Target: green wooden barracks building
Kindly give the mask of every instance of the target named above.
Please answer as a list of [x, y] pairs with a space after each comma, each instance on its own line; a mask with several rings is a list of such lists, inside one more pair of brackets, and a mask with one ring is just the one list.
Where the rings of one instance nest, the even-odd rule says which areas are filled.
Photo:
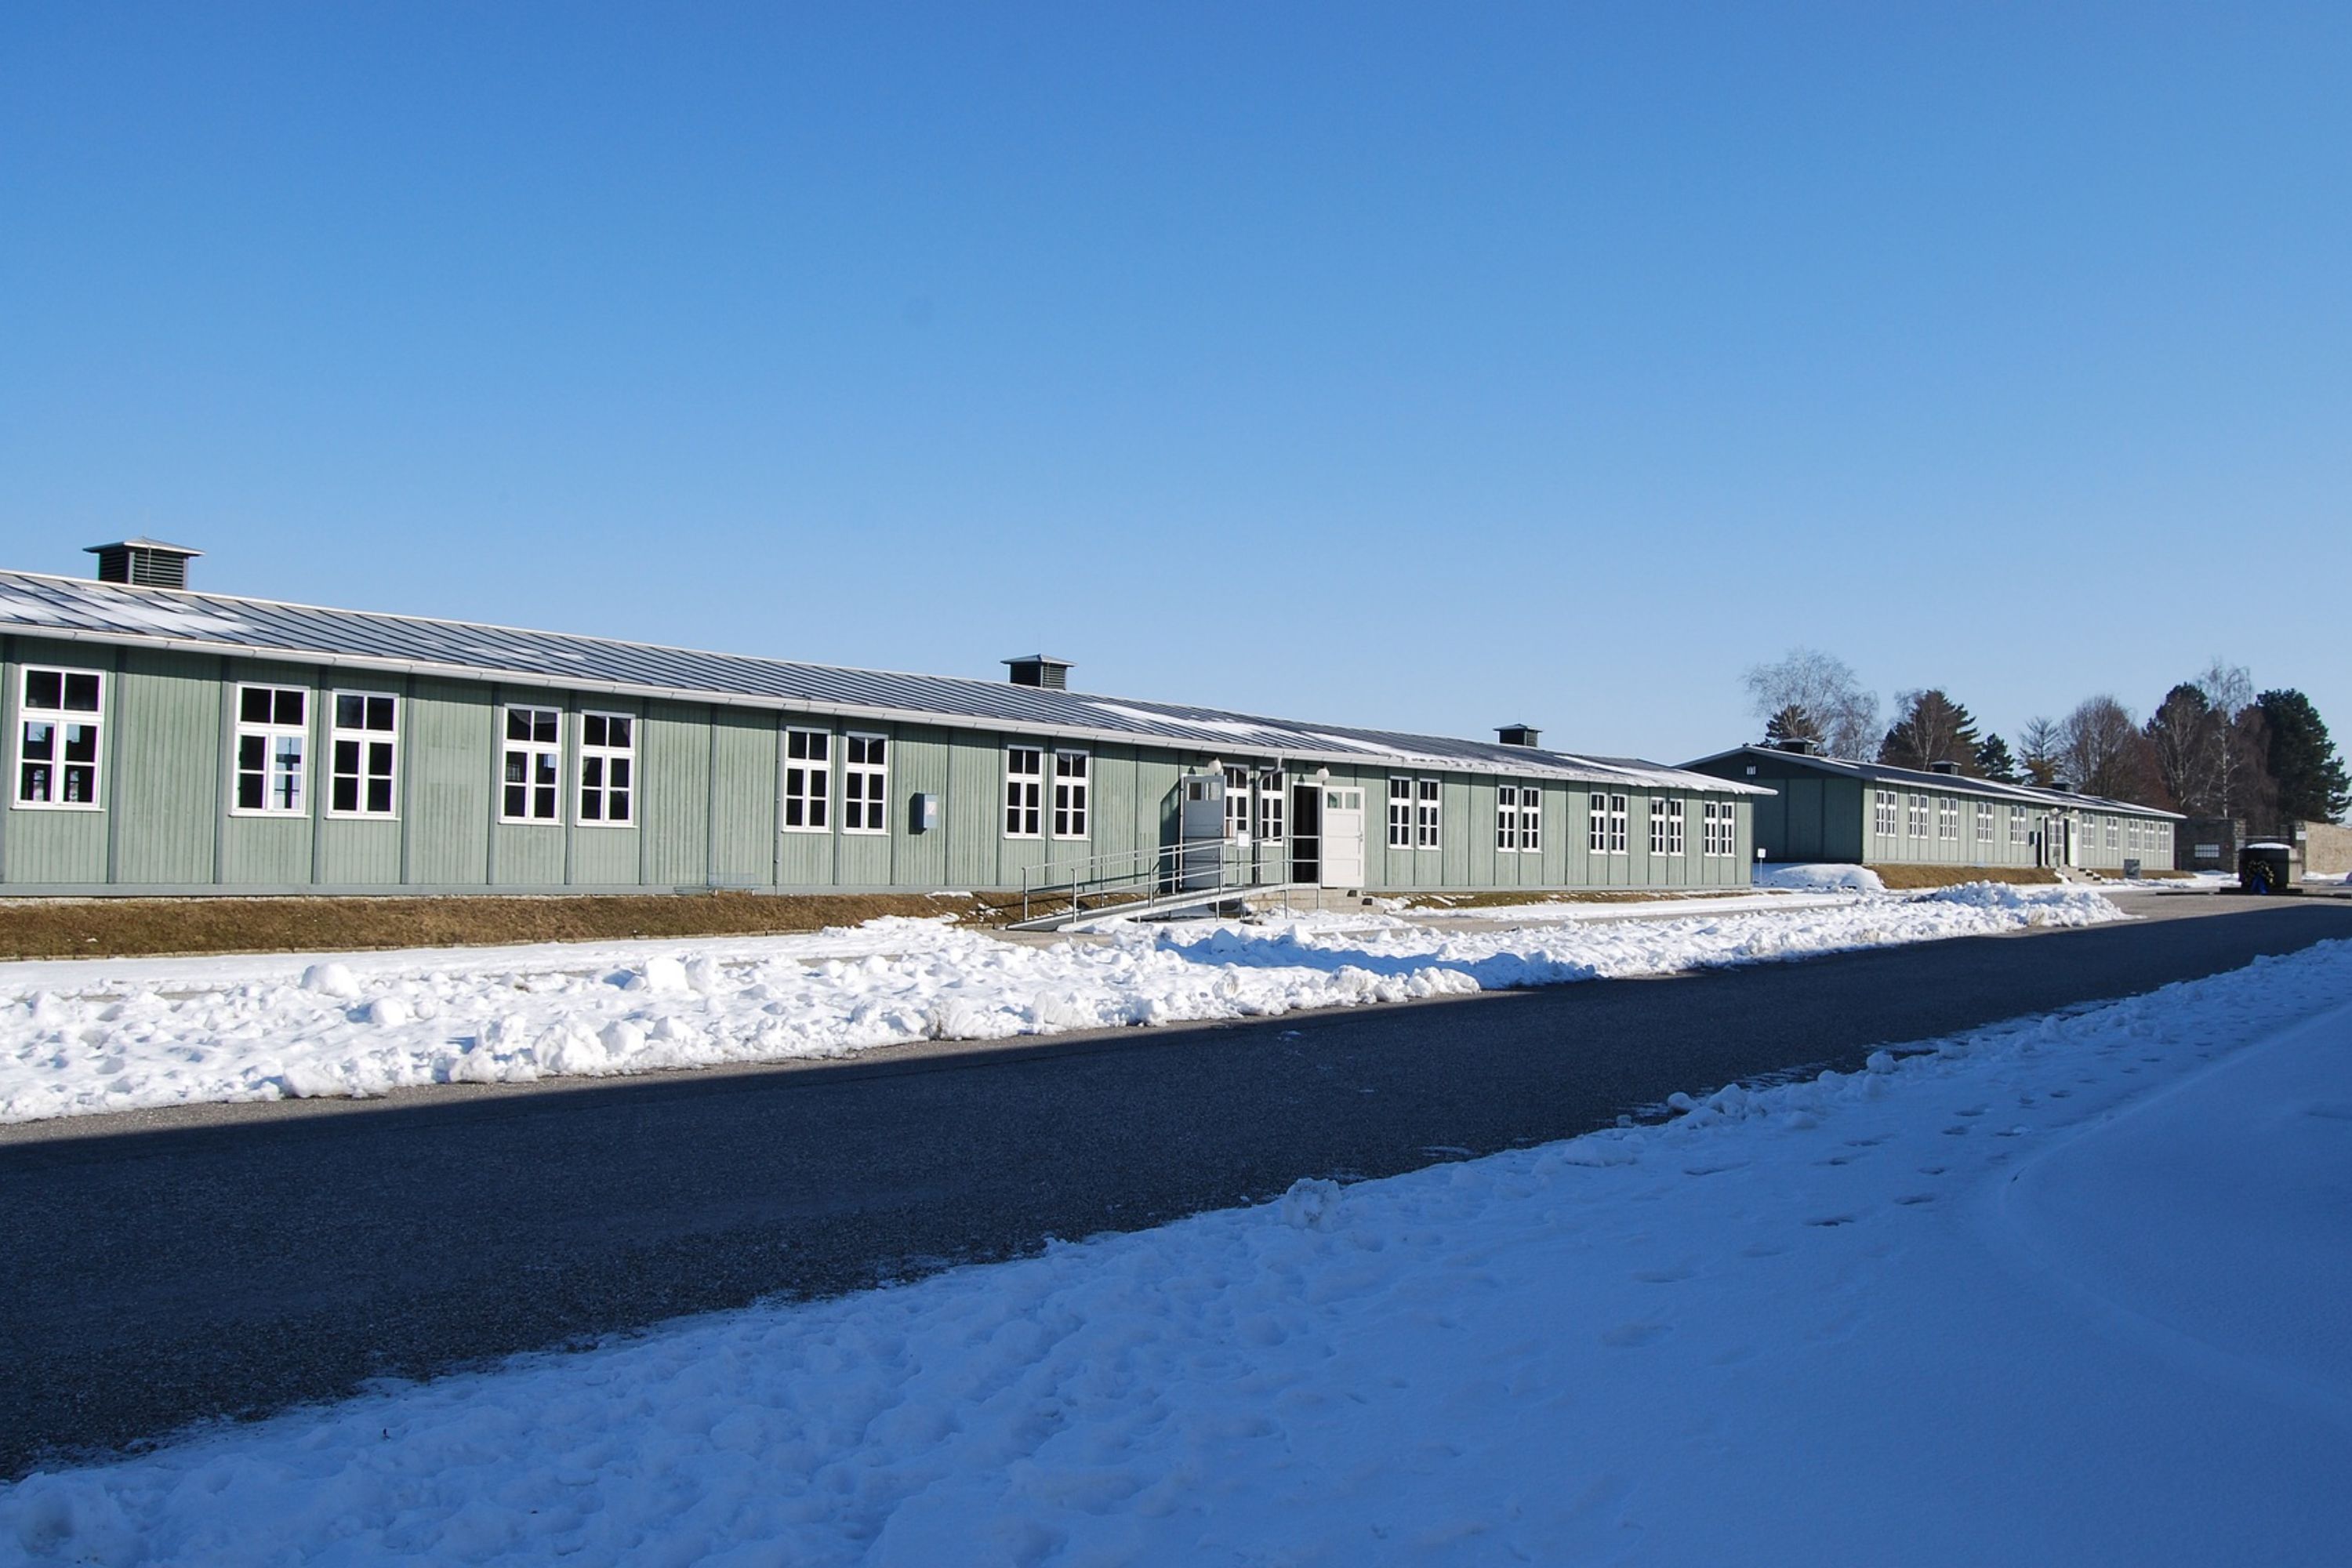
[[8, 894], [996, 890], [1116, 880], [1120, 866], [1265, 884], [1383, 891], [1744, 886], [1755, 847], [1751, 815], [1771, 783], [1548, 750], [1528, 726], [1506, 726], [1492, 743], [1308, 723], [1069, 690], [1067, 662], [1040, 655], [1010, 660], [1005, 680], [905, 675], [388, 614], [328, 609], [187, 590], [188, 548], [138, 538], [98, 548], [99, 581], [0, 570], [0, 718], [11, 741], [10, 808], [0, 814], [0, 885]]

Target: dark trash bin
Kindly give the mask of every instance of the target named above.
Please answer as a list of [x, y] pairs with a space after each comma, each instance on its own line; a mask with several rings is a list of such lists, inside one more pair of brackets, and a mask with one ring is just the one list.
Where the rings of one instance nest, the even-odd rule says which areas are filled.
[[2258, 842], [2247, 844], [2241, 850], [2239, 859], [2239, 877], [2242, 892], [2263, 895], [2283, 893], [2291, 889], [2292, 849], [2285, 844]]

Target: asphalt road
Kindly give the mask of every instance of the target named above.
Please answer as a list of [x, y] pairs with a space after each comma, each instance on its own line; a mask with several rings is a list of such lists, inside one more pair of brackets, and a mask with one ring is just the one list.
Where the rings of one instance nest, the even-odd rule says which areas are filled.
[[0, 1152], [0, 1475], [151, 1438], [207, 1415], [263, 1414], [387, 1375], [423, 1376], [516, 1351], [562, 1345], [767, 1295], [830, 1293], [1276, 1194], [1302, 1175], [1371, 1176], [1589, 1131], [1681, 1090], [1859, 1062], [1873, 1048], [2152, 988], [2352, 932], [2352, 900], [2170, 900], [2141, 905], [2160, 918], [2127, 926], [1914, 945], [1658, 981], [1612, 982], [1259, 1023], [898, 1051], [847, 1063], [686, 1075], [562, 1089], [413, 1091], [381, 1101], [219, 1108], [8, 1130]]

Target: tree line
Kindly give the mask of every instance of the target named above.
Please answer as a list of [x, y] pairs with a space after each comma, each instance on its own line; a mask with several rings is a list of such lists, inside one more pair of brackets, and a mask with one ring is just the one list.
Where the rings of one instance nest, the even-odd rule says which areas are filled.
[[2018, 731], [2015, 750], [2000, 733], [1981, 734], [1969, 709], [1940, 688], [1897, 692], [1892, 723], [1882, 729], [1880, 702], [1841, 658], [1801, 647], [1776, 662], [1750, 668], [1743, 679], [1769, 744], [1804, 740], [1826, 755], [1916, 769], [1948, 762], [1969, 775], [2000, 782], [2038, 784], [2203, 816], [2245, 818], [2263, 831], [2287, 820], [2342, 821], [2352, 804], [2352, 785], [2321, 715], [2304, 693], [2290, 687], [2255, 691], [2248, 670], [2218, 658], [2201, 674], [2174, 685], [2143, 721], [2112, 694], [2089, 697], [2063, 718], [2032, 717]]

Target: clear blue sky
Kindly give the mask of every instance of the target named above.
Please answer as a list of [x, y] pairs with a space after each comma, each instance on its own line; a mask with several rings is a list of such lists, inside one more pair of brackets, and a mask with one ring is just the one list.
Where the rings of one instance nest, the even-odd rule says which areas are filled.
[[2309, 693], [2342, 732], [2352, 720], [2352, 10], [2340, 5], [1338, 6], [266, 6], [13, 5], [0, 18], [0, 564], [81, 573], [80, 545], [142, 531], [205, 548], [200, 586], [893, 668], [981, 675], [1036, 647], [1075, 658], [1086, 689], [1464, 734], [1525, 719], [1562, 746], [1678, 759], [1748, 737], [1738, 672], [1799, 641], [1840, 653], [1879, 689], [1940, 683], [2000, 731], [2105, 690], [2141, 711], [2217, 652]]

